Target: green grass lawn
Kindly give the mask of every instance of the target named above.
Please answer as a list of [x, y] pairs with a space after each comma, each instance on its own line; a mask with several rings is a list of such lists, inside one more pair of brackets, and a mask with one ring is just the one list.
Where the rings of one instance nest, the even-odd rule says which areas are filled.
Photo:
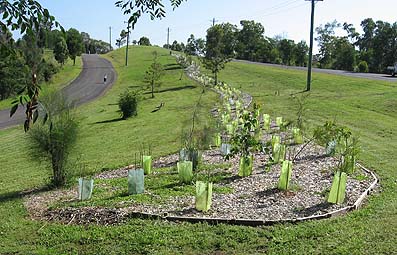
[[[77, 57], [75, 66], [73, 66], [73, 61], [69, 58], [65, 63], [58, 73], [53, 76], [49, 82], [45, 82], [41, 84], [42, 88], [42, 95], [48, 91], [56, 90], [64, 87], [69, 84], [80, 74], [82, 65], [82, 61], [81, 57]], [[11, 108], [11, 102], [15, 99], [12, 97], [4, 100], [0, 100], [0, 110], [4, 109]], [[48, 55], [53, 53], [45, 53]]]
[[[360, 160], [367, 166], [375, 170], [381, 180], [381, 193], [374, 194], [363, 209], [338, 218], [325, 220], [258, 228], [222, 225], [210, 226], [206, 224], [170, 223], [161, 221], [133, 219], [122, 225], [109, 227], [50, 224], [29, 220], [19, 192], [42, 187], [48, 182], [48, 164], [30, 161], [30, 154], [22, 128], [16, 128], [0, 131], [0, 254], [214, 254], [255, 254], [259, 253], [280, 254], [397, 254], [395, 234], [397, 230], [397, 197], [395, 193], [397, 185], [397, 165], [394, 161], [397, 150], [397, 143], [394, 137], [397, 132], [397, 85], [392, 83], [314, 73], [312, 91], [308, 100], [309, 108], [306, 118], [308, 125], [320, 124], [329, 119], [335, 119], [341, 124], [347, 125], [360, 135], [363, 151]], [[123, 49], [111, 53], [105, 57], [111, 59], [118, 73], [117, 83], [100, 99], [82, 106], [77, 111], [80, 121], [80, 130], [78, 142], [71, 156], [72, 160], [79, 158], [93, 172], [124, 166], [133, 163], [133, 156], [142, 144], [151, 144], [154, 157], [176, 152], [180, 146], [180, 130], [186, 126], [194, 105], [202, 89], [185, 77], [179, 81], [181, 70], [176, 68], [174, 59], [168, 55], [168, 51], [158, 49], [161, 61], [168, 69], [159, 92], [151, 100], [148, 95], [140, 102], [138, 116], [121, 122], [117, 106], [118, 95], [128, 87], [132, 88], [141, 87], [144, 73], [151, 62], [153, 47], [133, 47], [129, 54], [130, 66], [124, 67], [124, 53]], [[289, 95], [300, 91], [305, 87], [306, 76], [304, 72], [230, 62], [221, 74], [221, 79], [253, 95], [256, 101], [262, 103], [263, 109], [274, 117], [280, 115], [290, 118], [295, 117], [296, 105]], [[217, 97], [208, 91], [205, 95], [203, 113], [213, 105]], [[149, 112], [163, 101], [165, 107], [155, 114]]]

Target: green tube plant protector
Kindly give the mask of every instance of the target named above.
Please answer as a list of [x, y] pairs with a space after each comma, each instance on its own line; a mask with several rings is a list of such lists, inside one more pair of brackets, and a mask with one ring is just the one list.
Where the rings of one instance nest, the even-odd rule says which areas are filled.
[[179, 162], [177, 163], [177, 167], [178, 171], [179, 179], [181, 183], [190, 184], [193, 178], [193, 163], [190, 161], [185, 161], [183, 162]]
[[78, 181], [79, 184], [78, 197], [80, 201], [87, 200], [91, 199], [92, 193], [93, 192], [94, 180], [93, 179], [79, 178]]
[[225, 156], [230, 154], [231, 150], [231, 145], [226, 143], [222, 143], [220, 149], [222, 155]]
[[263, 114], [263, 129], [267, 131], [271, 130], [270, 129], [271, 119], [269, 114]]
[[278, 185], [278, 189], [281, 190], [288, 190], [291, 177], [292, 173], [292, 168], [293, 166], [292, 161], [286, 160], [284, 160], [282, 165], [281, 172]]
[[281, 127], [283, 123], [283, 118], [281, 117], [276, 117], [276, 125], [279, 127]]
[[271, 146], [272, 144], [272, 150], [274, 150], [274, 147], [276, 143], [280, 144], [280, 136], [274, 135], [272, 135]]
[[252, 174], [253, 164], [253, 156], [251, 155], [249, 156], [241, 156], [239, 166], [239, 170], [238, 175], [241, 177], [246, 177], [251, 175]]
[[152, 160], [151, 156], [143, 156], [142, 161], [143, 159], [143, 164], [144, 174], [147, 175], [151, 174], [152, 170]]
[[144, 170], [142, 169], [138, 169], [134, 170], [129, 170], [128, 173], [128, 192], [130, 195], [135, 194], [140, 194], [144, 192]]
[[304, 140], [303, 142], [303, 136], [300, 129], [298, 128], [294, 128], [292, 129], [293, 133], [293, 136], [295, 144], [303, 144]]
[[286, 146], [282, 144], [278, 143], [276, 143], [272, 152], [273, 161], [274, 163], [278, 163], [284, 161], [286, 154]]
[[202, 211], [205, 212], [209, 210], [211, 206], [212, 202], [212, 190], [213, 184], [211, 183], [204, 182], [200, 181], [196, 181], [196, 192], [195, 207], [198, 211]]
[[221, 146], [221, 142], [222, 142], [220, 133], [216, 133], [214, 139], [214, 145], [217, 147]]
[[326, 145], [325, 152], [326, 150], [326, 155], [330, 156], [334, 156], [336, 152], [336, 141], [332, 140], [334, 141], [329, 141]]
[[329, 203], [338, 204], [343, 203], [345, 196], [346, 187], [347, 175], [345, 172], [337, 171], [334, 176], [334, 177], [329, 195], [328, 200]]
[[349, 173], [353, 173], [355, 170], [356, 161], [356, 157], [352, 155], [346, 155], [344, 158], [343, 164], [342, 167], [344, 172]]
[[226, 124], [226, 130], [229, 135], [232, 135], [234, 131], [234, 128], [232, 124]]

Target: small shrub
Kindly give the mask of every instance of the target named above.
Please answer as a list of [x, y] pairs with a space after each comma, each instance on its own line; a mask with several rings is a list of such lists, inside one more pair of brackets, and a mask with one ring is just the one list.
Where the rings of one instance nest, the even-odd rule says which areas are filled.
[[137, 114], [138, 100], [137, 95], [135, 92], [126, 90], [124, 93], [120, 94], [118, 103], [119, 107], [119, 111], [123, 120], [133, 116], [136, 116]]
[[357, 66], [359, 72], [362, 73], [368, 73], [369, 71], [368, 65], [366, 61], [360, 61], [358, 65]]
[[28, 136], [30, 141], [29, 143], [32, 152], [31, 154], [34, 160], [41, 162], [41, 159], [44, 158], [50, 161], [53, 173], [52, 174], [52, 184], [57, 187], [65, 185], [69, 175], [66, 168], [69, 153], [77, 138], [78, 124], [72, 113], [69, 106], [64, 98], [59, 94], [44, 97], [41, 105], [44, 109], [49, 120], [45, 123], [38, 123], [29, 131]]

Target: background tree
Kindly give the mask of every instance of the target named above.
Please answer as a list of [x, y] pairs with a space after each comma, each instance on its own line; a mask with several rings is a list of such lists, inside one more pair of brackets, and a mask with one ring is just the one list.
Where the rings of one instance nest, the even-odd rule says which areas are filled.
[[67, 31], [66, 36], [66, 41], [68, 48], [69, 55], [70, 57], [73, 61], [73, 65], [75, 65], [75, 61], [76, 57], [81, 55], [83, 47], [83, 39], [81, 35], [78, 30], [74, 29], [75, 28], [71, 28]]
[[307, 64], [308, 58], [308, 54], [309, 48], [306, 43], [305, 41], [301, 41], [295, 45], [297, 46], [295, 47], [294, 47], [295, 65], [300, 66], [306, 66]]
[[214, 76], [215, 86], [218, 82], [218, 73], [224, 68], [226, 63], [231, 60], [234, 55], [233, 43], [228, 42], [233, 36], [230, 34], [235, 32], [230, 29], [230, 24], [223, 24], [221, 25], [215, 25], [211, 27], [207, 30], [206, 41], [205, 55], [203, 61], [206, 68], [210, 70]]
[[294, 60], [295, 56], [294, 57], [295, 49], [295, 44], [293, 40], [285, 39], [284, 39], [280, 41], [279, 46], [279, 53], [282, 60], [282, 63], [285, 65], [290, 65], [294, 64]]
[[69, 55], [69, 54], [65, 38], [62, 36], [60, 37], [59, 37], [54, 49], [54, 56], [57, 61], [62, 65], [64, 64], [67, 59]]
[[330, 68], [332, 65], [333, 60], [334, 56], [333, 55], [335, 52], [335, 46], [334, 42], [335, 36], [335, 29], [341, 26], [340, 25], [335, 19], [334, 21], [330, 23], [326, 23], [324, 26], [320, 25], [320, 26], [316, 28], [316, 32], [319, 36], [314, 39], [318, 42], [319, 48], [319, 52], [320, 58], [319, 62], [321, 68]]
[[147, 46], [151, 46], [151, 44], [149, 38], [148, 38], [144, 36], [140, 38], [138, 42], [138, 45]]
[[258, 48], [264, 38], [264, 28], [261, 24], [254, 21], [243, 20], [239, 22], [241, 23], [242, 28], [238, 33], [237, 37], [238, 41], [236, 49], [237, 51], [237, 56], [239, 59], [243, 59], [251, 61], [257, 61], [259, 58], [258, 52]]
[[147, 70], [144, 78], [144, 82], [147, 84], [151, 91], [151, 98], [154, 98], [154, 92], [155, 88], [160, 86], [161, 84], [160, 82], [161, 78], [164, 74], [164, 69], [162, 65], [158, 61], [158, 54], [155, 50], [152, 54], [153, 54], [153, 62], [150, 66], [148, 70]]

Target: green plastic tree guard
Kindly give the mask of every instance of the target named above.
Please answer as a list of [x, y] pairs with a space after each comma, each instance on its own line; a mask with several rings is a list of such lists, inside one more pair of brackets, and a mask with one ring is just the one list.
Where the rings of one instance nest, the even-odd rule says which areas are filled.
[[129, 170], [128, 173], [128, 192], [130, 195], [133, 194], [140, 194], [144, 192], [144, 170], [142, 169], [138, 169], [134, 170]]
[[211, 183], [204, 182], [200, 181], [196, 181], [196, 195], [195, 206], [197, 210], [205, 212], [209, 210], [211, 206], [212, 202], [212, 190], [213, 184]]
[[231, 145], [226, 143], [222, 143], [220, 149], [222, 155], [225, 156], [229, 154], [230, 154], [231, 149]]
[[283, 118], [281, 117], [276, 117], [276, 125], [279, 127], [281, 127], [283, 123]]
[[276, 143], [280, 144], [280, 136], [274, 135], [272, 135], [271, 146], [272, 144], [272, 150], [274, 150], [274, 147]]
[[267, 131], [271, 130], [270, 129], [271, 119], [269, 114], [263, 114], [263, 129]]
[[222, 141], [220, 133], [216, 133], [215, 136], [214, 141], [214, 145], [217, 147], [221, 146]]
[[251, 175], [252, 174], [253, 164], [253, 156], [251, 155], [246, 157], [243, 156], [240, 158], [239, 169], [238, 175], [241, 177], [246, 177]]
[[186, 161], [182, 162], [178, 162], [177, 164], [177, 168], [178, 170], [179, 180], [182, 182], [180, 183], [190, 184], [193, 178], [193, 163], [190, 161]]
[[330, 156], [334, 156], [336, 152], [336, 141], [332, 140], [334, 141], [329, 141], [326, 146], [326, 155]]
[[348, 155], [344, 157], [343, 169], [345, 171], [343, 172], [352, 173], [355, 171], [356, 160], [356, 157], [354, 156]]
[[329, 203], [338, 204], [343, 203], [343, 202], [345, 198], [346, 184], [347, 178], [347, 174], [344, 172], [337, 171], [334, 176], [334, 177], [329, 195], [328, 200]]
[[279, 190], [288, 190], [291, 177], [292, 173], [292, 169], [293, 165], [291, 161], [287, 160], [286, 159], [283, 163], [279, 180], [278, 187]]
[[303, 144], [304, 140], [303, 142], [303, 136], [300, 129], [298, 128], [293, 128], [293, 136], [295, 144]]
[[151, 174], [152, 170], [152, 160], [151, 156], [143, 156], [143, 164], [144, 174], [147, 175]]
[[193, 170], [196, 170], [198, 166], [199, 162], [201, 158], [201, 154], [198, 150], [194, 149], [187, 149], [183, 148], [185, 149], [181, 149], [179, 155], [179, 160], [180, 162], [187, 161], [191, 161], [193, 164]]
[[274, 163], [278, 163], [284, 161], [286, 154], [286, 146], [278, 143], [276, 143], [272, 152], [272, 155]]
[[78, 196], [79, 200], [84, 201], [82, 200], [87, 200], [91, 199], [92, 193], [93, 191], [94, 181], [93, 179], [79, 178], [78, 181], [79, 185]]

